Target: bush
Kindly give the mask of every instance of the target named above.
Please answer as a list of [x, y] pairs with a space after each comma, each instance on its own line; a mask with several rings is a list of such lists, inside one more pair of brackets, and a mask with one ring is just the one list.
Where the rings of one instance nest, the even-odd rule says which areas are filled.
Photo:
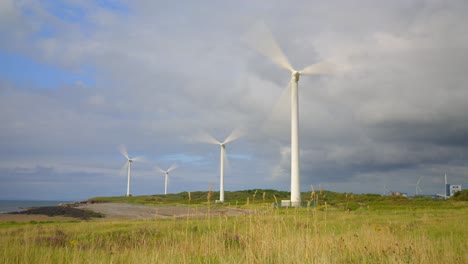
[[453, 197], [451, 197], [452, 200], [461, 201], [468, 201], [468, 190], [461, 190], [463, 191], [459, 191], [454, 194]]

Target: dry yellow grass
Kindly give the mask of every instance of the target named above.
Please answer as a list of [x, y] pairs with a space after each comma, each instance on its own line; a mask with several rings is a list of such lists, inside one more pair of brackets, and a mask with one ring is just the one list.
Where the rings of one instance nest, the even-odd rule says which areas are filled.
[[0, 259], [5, 263], [441, 263], [468, 263], [467, 242], [467, 231], [468, 208], [459, 209], [395, 210], [346, 212], [340, 211], [321, 211], [311, 208], [291, 208], [278, 210], [265, 206], [255, 214], [230, 217], [213, 217], [202, 219], [164, 219], [145, 221], [128, 221], [31, 224], [12, 223], [0, 225]]

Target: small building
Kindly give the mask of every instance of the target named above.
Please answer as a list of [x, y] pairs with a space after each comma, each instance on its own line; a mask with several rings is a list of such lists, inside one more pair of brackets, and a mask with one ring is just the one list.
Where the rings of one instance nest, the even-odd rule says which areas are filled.
[[462, 191], [462, 186], [460, 185], [450, 185], [449, 191], [449, 195], [450, 197], [452, 196], [457, 192]]

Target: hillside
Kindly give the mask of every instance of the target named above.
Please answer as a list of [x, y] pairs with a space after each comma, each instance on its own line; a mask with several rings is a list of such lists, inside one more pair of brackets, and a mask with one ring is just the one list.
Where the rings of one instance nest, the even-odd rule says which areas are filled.
[[[413, 197], [409, 198], [401, 196], [384, 196], [376, 194], [364, 194], [340, 193], [324, 190], [315, 192], [305, 192], [301, 194], [304, 207], [305, 206], [315, 205], [322, 209], [350, 210], [367, 209], [371, 210], [380, 209], [392, 209], [400, 207], [416, 208], [463, 207], [467, 205], [465, 197], [468, 192], [464, 191], [449, 200], [437, 199], [429, 197]], [[214, 204], [217, 197], [219, 197], [219, 192], [197, 191], [195, 192], [184, 192], [172, 194], [134, 196], [100, 197], [90, 198], [87, 202], [97, 203], [106, 202], [140, 204], [147, 205], [192, 205], [209, 204]], [[257, 189], [253, 190], [233, 191], [225, 191], [225, 203], [218, 206], [250, 206], [279, 203], [283, 200], [288, 200], [290, 193], [288, 192], [269, 189]]]

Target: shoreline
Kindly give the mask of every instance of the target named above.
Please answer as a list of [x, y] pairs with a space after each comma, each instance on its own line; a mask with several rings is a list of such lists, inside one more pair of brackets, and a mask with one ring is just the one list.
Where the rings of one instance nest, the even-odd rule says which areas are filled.
[[0, 200], [0, 214], [6, 214], [20, 212], [25, 211], [29, 209], [40, 207], [49, 206], [56, 206], [65, 204], [74, 202], [73, 201], [59, 200]]

